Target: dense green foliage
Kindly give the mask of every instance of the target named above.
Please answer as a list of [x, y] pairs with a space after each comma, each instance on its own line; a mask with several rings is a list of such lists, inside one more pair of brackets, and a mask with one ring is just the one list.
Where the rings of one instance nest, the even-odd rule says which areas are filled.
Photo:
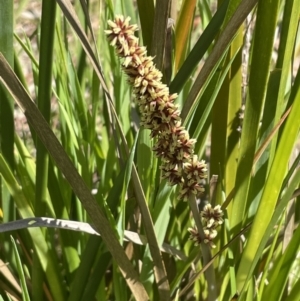
[[[163, 300], [220, 300], [281, 300], [296, 301], [300, 299], [299, 279], [300, 202], [299, 134], [300, 122], [300, 55], [299, 32], [300, 0], [225, 0], [221, 1], [205, 0], [164, 0], [48, 1], [14, 1], [0, 0], [0, 211], [2, 221], [0, 247], [0, 300]], [[178, 93], [178, 99], [172, 99], [179, 108], [182, 122], [190, 137], [196, 140], [193, 150], [196, 155], [207, 162], [208, 175], [199, 203], [191, 194], [184, 201], [178, 197], [186, 191], [179, 185], [169, 186], [164, 157], [154, 155], [160, 136], [151, 139], [150, 130], [140, 126], [140, 120], [145, 126], [143, 111], [137, 101], [136, 84], [133, 90], [122, 68], [124, 60], [118, 57], [105, 32], [117, 15], [131, 16], [130, 24], [138, 24], [140, 29], [134, 33], [146, 48], [171, 93]], [[213, 243], [203, 239], [207, 229], [200, 213], [208, 203], [223, 210], [224, 216]], [[197, 246], [190, 238], [191, 233], [199, 237]]]

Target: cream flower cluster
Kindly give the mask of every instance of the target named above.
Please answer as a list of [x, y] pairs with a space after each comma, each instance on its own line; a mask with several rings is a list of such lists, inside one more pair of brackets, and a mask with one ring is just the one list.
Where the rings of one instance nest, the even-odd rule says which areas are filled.
[[169, 94], [169, 88], [161, 82], [162, 74], [155, 66], [153, 62], [153, 57], [147, 55], [146, 47], [139, 46], [138, 39], [133, 33], [139, 28], [135, 25], [129, 25], [130, 17], [116, 16], [115, 21], [107, 21], [110, 29], [105, 31], [110, 44], [115, 47], [117, 55], [123, 59], [122, 67], [124, 72], [127, 74], [129, 83], [132, 85], [135, 98], [141, 114], [141, 126], [151, 130], [151, 138], [156, 138], [153, 150], [157, 157], [162, 158], [162, 177], [167, 179], [170, 185], [180, 184], [179, 198], [187, 200], [190, 194], [198, 195], [204, 190], [201, 182], [206, 176], [206, 165], [204, 161], [199, 161], [197, 156], [193, 155], [195, 140], [190, 138], [188, 133], [181, 124], [180, 112], [177, 105], [173, 102], [177, 98], [177, 94]]
[[[201, 211], [201, 214], [204, 234], [204, 238], [203, 242], [210, 245], [214, 249], [215, 245], [212, 240], [216, 237], [217, 233], [216, 228], [223, 223], [223, 213], [220, 205], [218, 205], [213, 208], [212, 208], [211, 204], [208, 204], [204, 206], [203, 211]], [[198, 231], [195, 227], [193, 228], [189, 228], [188, 230], [190, 233], [190, 239], [194, 241], [196, 245], [199, 245], [202, 241]]]

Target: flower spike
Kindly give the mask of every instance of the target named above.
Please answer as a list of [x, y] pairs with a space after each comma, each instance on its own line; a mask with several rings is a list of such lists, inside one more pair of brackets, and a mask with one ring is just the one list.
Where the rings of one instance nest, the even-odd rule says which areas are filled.
[[[162, 177], [168, 180], [169, 185], [174, 185], [179, 184], [179, 197], [186, 201], [191, 195], [200, 196], [204, 190], [202, 183], [203, 179], [207, 177], [207, 169], [204, 161], [199, 161], [197, 156], [194, 153], [194, 148], [195, 140], [190, 138], [189, 134], [181, 124], [180, 112], [177, 105], [174, 102], [178, 95], [176, 94], [170, 94], [169, 89], [166, 85], [162, 83], [162, 74], [155, 66], [153, 62], [153, 57], [147, 55], [146, 47], [139, 46], [139, 40], [134, 33], [138, 29], [137, 25], [129, 25], [130, 18], [117, 15], [114, 21], [108, 20], [109, 29], [105, 31], [106, 35], [112, 46], [114, 46], [117, 54], [122, 60], [122, 68], [124, 72], [128, 77], [128, 82], [133, 88], [136, 103], [141, 114], [141, 126], [150, 130], [152, 138], [156, 138], [153, 150], [156, 156], [161, 158], [162, 164], [161, 169], [162, 173]], [[205, 236], [209, 243], [215, 234], [212, 231]]]

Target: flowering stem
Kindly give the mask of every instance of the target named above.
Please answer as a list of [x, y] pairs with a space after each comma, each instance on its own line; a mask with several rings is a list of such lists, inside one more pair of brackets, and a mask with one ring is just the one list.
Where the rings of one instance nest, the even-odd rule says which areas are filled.
[[[210, 262], [212, 258], [210, 249], [209, 245], [204, 242], [205, 238], [204, 230], [203, 227], [198, 209], [198, 207], [196, 199], [194, 196], [190, 196], [188, 202], [193, 215], [200, 239], [201, 243], [200, 244], [201, 251], [203, 258], [203, 266], [204, 266]], [[213, 265], [210, 265], [206, 271], [204, 272], [206, 280], [208, 284], [208, 299], [209, 301], [213, 301], [217, 300], [216, 282], [215, 278], [215, 274]]]
[[[178, 94], [170, 94], [169, 89], [166, 85], [162, 83], [162, 74], [157, 68], [153, 62], [153, 57], [147, 55], [147, 51], [145, 47], [139, 46], [138, 39], [134, 33], [138, 28], [137, 25], [130, 25], [130, 17], [116, 16], [114, 21], [108, 20], [109, 29], [105, 31], [110, 44], [115, 47], [117, 55], [122, 59], [122, 68], [124, 72], [128, 77], [128, 82], [132, 85], [136, 103], [139, 109], [141, 118], [141, 126], [151, 131], [150, 137], [155, 139], [153, 150], [156, 156], [161, 159], [161, 164], [162, 178], [167, 179], [169, 185], [179, 185], [179, 198], [185, 201], [189, 200], [191, 209], [198, 229], [191, 229], [191, 237], [196, 243], [201, 245], [202, 252], [204, 260], [203, 265], [207, 264], [211, 258], [209, 247], [214, 247], [212, 240], [217, 234], [216, 227], [222, 223], [222, 212], [220, 206], [213, 208], [209, 205], [201, 214], [205, 227], [202, 227], [200, 215], [197, 206], [195, 198], [201, 196], [204, 190], [202, 182], [207, 176], [207, 169], [204, 161], [198, 159], [198, 156], [194, 154], [194, 149], [195, 139], [191, 139], [187, 130], [183, 127], [178, 107], [174, 102]], [[214, 271], [212, 265], [206, 272], [209, 289], [209, 300], [212, 301], [216, 299], [216, 292]], [[164, 267], [159, 268], [158, 265], [155, 274], [157, 279], [160, 278], [156, 272], [160, 271], [164, 272]], [[167, 279], [165, 280], [166, 288], [161, 287], [161, 292], [168, 291]]]

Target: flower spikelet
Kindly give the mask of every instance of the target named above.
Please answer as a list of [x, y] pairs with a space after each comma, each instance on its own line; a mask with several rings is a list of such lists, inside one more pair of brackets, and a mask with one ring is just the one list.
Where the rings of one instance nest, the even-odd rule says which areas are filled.
[[[217, 233], [216, 228], [223, 223], [223, 213], [220, 205], [218, 205], [213, 208], [212, 208], [211, 204], [206, 204], [200, 214], [202, 219], [202, 222], [204, 230], [204, 237], [203, 242], [210, 245], [210, 247], [214, 248], [215, 246], [212, 240], [216, 237]], [[202, 242], [198, 231], [196, 228], [189, 228], [188, 230], [190, 233], [190, 239], [197, 245], [201, 243]]]
[[202, 221], [206, 228], [213, 229], [214, 229], [223, 223], [223, 217], [222, 219], [223, 213], [220, 205], [218, 205], [213, 208], [212, 208], [211, 204], [206, 204], [200, 214], [202, 218]]
[[[214, 248], [217, 246], [213, 243], [213, 239], [217, 236], [217, 232], [216, 230], [212, 230], [204, 229], [204, 237], [203, 242], [207, 244], [212, 248]], [[193, 241], [195, 244], [196, 245], [200, 245], [202, 241], [198, 231], [195, 226], [194, 228], [189, 228], [188, 230], [190, 234], [190, 235], [189, 239]]]

